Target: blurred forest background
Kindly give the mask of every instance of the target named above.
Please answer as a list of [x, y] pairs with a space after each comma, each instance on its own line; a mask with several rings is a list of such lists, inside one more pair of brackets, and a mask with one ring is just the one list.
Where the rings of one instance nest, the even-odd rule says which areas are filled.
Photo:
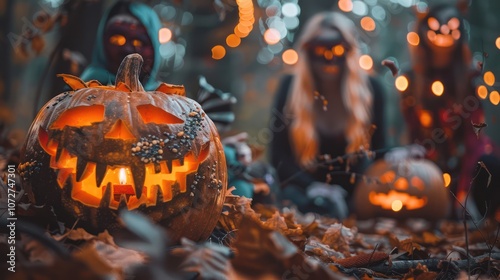
[[[401, 69], [409, 69], [409, 56], [406, 37], [416, 19], [415, 10], [422, 10], [429, 5], [444, 2], [454, 6], [457, 1], [388, 0], [155, 0], [143, 2], [153, 7], [161, 19], [166, 32], [160, 50], [163, 61], [159, 79], [167, 83], [184, 84], [189, 97], [195, 98], [199, 89], [198, 78], [201, 74], [215, 87], [236, 97], [238, 101], [235, 106], [236, 120], [227, 135], [247, 131], [250, 136], [250, 143], [264, 146], [268, 143], [270, 135], [267, 124], [275, 91], [282, 75], [292, 68], [283, 53], [292, 47], [294, 39], [307, 19], [316, 12], [327, 10], [341, 10], [359, 26], [362, 42], [362, 52], [368, 55], [366, 69], [383, 82], [391, 108], [385, 114], [392, 124], [389, 132], [396, 146], [402, 118], [398, 115], [398, 94], [394, 87], [394, 78], [389, 70], [381, 65], [381, 61], [388, 58], [394, 60]], [[63, 83], [56, 77], [56, 73], [70, 73], [78, 76], [90, 62], [96, 31], [101, 15], [116, 0], [0, 0], [0, 120], [8, 126], [3, 133], [9, 133], [20, 142], [39, 108], [52, 97], [63, 91]], [[469, 2], [469, 8], [465, 16], [470, 45], [475, 63], [483, 61], [484, 71], [491, 71], [500, 78], [500, 0], [474, 0]], [[486, 109], [488, 126], [484, 131], [500, 144], [500, 111], [496, 101], [485, 98], [484, 102]], [[498, 82], [488, 88], [490, 94], [498, 95]], [[279, 38], [264, 35], [271, 28], [279, 32]], [[363, 25], [363, 21], [376, 24]]]

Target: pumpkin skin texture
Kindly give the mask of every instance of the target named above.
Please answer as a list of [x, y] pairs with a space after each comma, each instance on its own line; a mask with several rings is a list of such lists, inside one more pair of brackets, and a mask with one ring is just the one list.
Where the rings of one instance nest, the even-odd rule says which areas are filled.
[[433, 221], [436, 221], [447, 217], [450, 207], [450, 200], [448, 191], [444, 186], [444, 181], [442, 171], [432, 162], [425, 159], [407, 159], [394, 165], [382, 159], [372, 164], [364, 174], [368, 179], [357, 185], [354, 195], [354, 201], [356, 210], [356, 214], [359, 219], [366, 219], [378, 217], [388, 217], [402, 220], [408, 218], [420, 218]]
[[195, 241], [206, 239], [214, 228], [221, 213], [227, 182], [225, 157], [218, 133], [213, 123], [205, 114], [198, 103], [184, 96], [184, 87], [162, 84], [156, 91], [145, 92], [138, 79], [143, 59], [139, 54], [131, 54], [124, 59], [117, 74], [116, 86], [102, 86], [97, 81], [84, 82], [73, 76], [61, 75], [73, 90], [56, 96], [43, 107], [31, 125], [21, 153], [20, 172], [31, 201], [37, 205], [52, 205], [58, 218], [70, 225], [78, 219], [78, 226], [92, 232], [120, 230], [121, 226], [117, 218], [119, 210], [140, 211], [169, 230], [171, 239], [177, 241], [183, 236]]

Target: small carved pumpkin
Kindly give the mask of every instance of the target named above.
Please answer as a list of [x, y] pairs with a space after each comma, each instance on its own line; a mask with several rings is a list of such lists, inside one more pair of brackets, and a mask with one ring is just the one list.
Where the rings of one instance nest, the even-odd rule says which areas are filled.
[[171, 231], [173, 240], [177, 240], [182, 236], [195, 240], [205, 239], [214, 228], [221, 212], [227, 181], [226, 163], [218, 133], [212, 122], [205, 114], [198, 103], [184, 96], [184, 87], [163, 84], [155, 91], [146, 93], [138, 79], [143, 57], [133, 53], [124, 59], [117, 74], [116, 86], [104, 86], [95, 81], [83, 82], [79, 78], [67, 75], [60, 75], [73, 90], [56, 96], [43, 107], [32, 124], [22, 151], [20, 170], [31, 200], [38, 205], [45, 204], [52, 205], [60, 219], [69, 223], [79, 219], [78, 225], [92, 231], [112, 230], [118, 228], [117, 212], [122, 209], [141, 211]]
[[396, 164], [392, 164], [384, 160], [378, 160], [366, 171], [365, 175], [368, 179], [358, 185], [355, 192], [354, 196], [356, 211], [358, 218], [363, 219], [378, 217], [391, 217], [399, 219], [412, 218], [421, 218], [431, 220], [438, 220], [446, 217], [449, 211], [450, 204], [448, 191], [444, 186], [443, 174], [439, 168], [433, 163], [425, 159], [407, 159]]

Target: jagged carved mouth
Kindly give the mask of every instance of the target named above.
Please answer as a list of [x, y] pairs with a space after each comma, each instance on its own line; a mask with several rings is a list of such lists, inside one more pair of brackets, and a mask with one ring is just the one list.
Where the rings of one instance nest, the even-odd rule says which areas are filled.
[[56, 171], [58, 185], [62, 190], [68, 182], [72, 185], [71, 198], [91, 207], [108, 207], [116, 210], [124, 202], [129, 210], [135, 209], [142, 205], [153, 206], [158, 203], [171, 201], [177, 193], [185, 193], [187, 189], [187, 175], [197, 172], [200, 164], [207, 158], [210, 152], [210, 145], [206, 143], [197, 157], [192, 152], [188, 152], [182, 159], [164, 160], [157, 163], [142, 164], [135, 166], [102, 164], [84, 160], [72, 154], [62, 147], [59, 151], [57, 142], [44, 148], [51, 157], [49, 166]]
[[[419, 209], [423, 207], [427, 204], [427, 198], [425, 197], [420, 198], [403, 192], [399, 192], [391, 189], [388, 193], [378, 193], [372, 190], [369, 194], [369, 200], [371, 204], [379, 206], [384, 209], [388, 210], [392, 210], [396, 212], [400, 210], [404, 207], [408, 210], [414, 210]], [[401, 203], [399, 209], [395, 209], [395, 202]]]

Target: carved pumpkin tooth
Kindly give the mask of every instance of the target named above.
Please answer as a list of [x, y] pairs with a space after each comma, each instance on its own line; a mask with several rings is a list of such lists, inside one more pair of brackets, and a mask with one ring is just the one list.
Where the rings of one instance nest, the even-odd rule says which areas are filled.
[[161, 172], [161, 165], [159, 163], [155, 163], [154, 166], [154, 170], [155, 174], [157, 174]]
[[184, 164], [184, 159], [186, 158], [183, 157], [182, 156], [179, 160], [181, 166], [185, 165]]
[[110, 203], [111, 198], [112, 186], [110, 182], [108, 182], [108, 183], [104, 188], [103, 193], [104, 191], [103, 196], [100, 203], [100, 208], [108, 208]]
[[166, 163], [168, 170], [169, 173], [172, 173], [172, 169], [173, 161], [169, 159], [166, 161]]
[[84, 175], [88, 163], [89, 162], [81, 157], [77, 157], [76, 174], [76, 181], [79, 182], [83, 179], [82, 176]]
[[61, 157], [61, 156], [63, 153], [64, 148], [60, 145], [59, 145], [57, 149], [55, 160], [57, 164], [58, 163]]
[[104, 179], [107, 169], [107, 165], [102, 163], [97, 163], [95, 172], [96, 174], [96, 185], [98, 188], [102, 186], [101, 185]]
[[120, 197], [119, 202], [118, 210], [123, 209], [128, 209], [126, 197], [123, 193]]
[[137, 199], [140, 199], [142, 195], [146, 173], [146, 171], [144, 167], [140, 166], [132, 166], [132, 173]]
[[163, 196], [162, 192], [161, 187], [160, 185], [156, 185], [158, 186], [157, 189], [157, 193], [156, 198], [155, 205], [158, 205], [163, 202]]

